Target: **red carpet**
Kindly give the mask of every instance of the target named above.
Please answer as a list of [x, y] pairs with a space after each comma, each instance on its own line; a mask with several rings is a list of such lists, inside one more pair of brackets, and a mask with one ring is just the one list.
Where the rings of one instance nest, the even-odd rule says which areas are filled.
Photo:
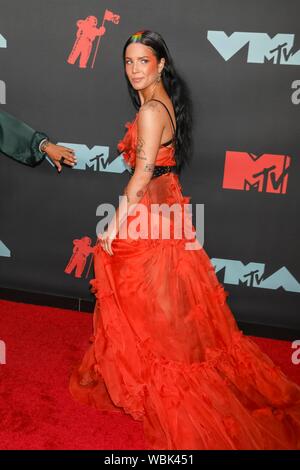
[[[145, 449], [142, 425], [125, 414], [111, 413], [102, 413], [92, 408], [74, 402], [68, 391], [69, 375], [74, 364], [80, 360], [88, 344], [88, 339], [92, 332], [92, 316], [68, 310], [23, 304], [0, 300], [0, 339], [6, 343], [6, 364], [0, 364], [1, 381], [0, 386], [0, 423], [0, 449], [95, 449], [120, 450]], [[300, 384], [300, 365], [293, 365], [291, 361], [292, 348], [290, 342], [258, 338], [253, 338], [259, 345], [290, 378]]]

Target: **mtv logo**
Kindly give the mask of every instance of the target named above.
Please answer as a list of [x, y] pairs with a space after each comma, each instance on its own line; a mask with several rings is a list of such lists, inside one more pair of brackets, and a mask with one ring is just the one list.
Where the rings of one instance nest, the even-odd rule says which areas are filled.
[[4, 81], [0, 80], [0, 104], [6, 104], [6, 85]]
[[212, 44], [226, 62], [244, 47], [248, 45], [248, 50], [247, 63], [261, 63], [270, 62], [277, 64], [300, 65], [300, 51], [292, 51], [295, 35], [279, 33], [272, 38], [266, 33], [258, 32], [234, 32], [228, 36], [224, 31], [207, 31], [207, 40]]
[[[6, 104], [6, 86], [4, 81], [0, 80], [0, 104]], [[5, 38], [0, 34], [0, 48], [6, 48], [7, 46], [7, 42]]]
[[286, 155], [266, 154], [258, 156], [246, 152], [226, 151], [225, 161], [223, 183], [223, 189], [229, 189], [242, 190], [274, 193], [285, 194], [287, 189], [288, 177], [288, 173], [291, 161], [291, 157]]
[[235, 285], [243, 285], [248, 287], [269, 289], [276, 290], [281, 289], [290, 292], [300, 293], [300, 283], [289, 271], [285, 266], [282, 267], [268, 277], [265, 277], [265, 270], [266, 268], [264, 263], [250, 262], [245, 264], [239, 260], [235, 260], [212, 258], [211, 261], [214, 267], [216, 273], [223, 271], [224, 273], [224, 283]]
[[[109, 147], [105, 146], [101, 146], [97, 145], [90, 149], [84, 144], [79, 144], [59, 142], [58, 144], [70, 148], [72, 148], [75, 152], [77, 159], [77, 164], [72, 168], [75, 170], [96, 171], [118, 173], [123, 173], [128, 168], [120, 154], [115, 160], [108, 164], [109, 151]], [[50, 159], [47, 158], [49, 162], [53, 165]]]
[[5, 38], [0, 34], [0, 48], [7, 48], [7, 42]]
[[[0, 104], [6, 104], [6, 86], [4, 81], [0, 80]], [[5, 38], [0, 34], [0, 48], [6, 48], [7, 46], [7, 42]]]
[[11, 257], [11, 252], [1, 240], [0, 241], [0, 257]]

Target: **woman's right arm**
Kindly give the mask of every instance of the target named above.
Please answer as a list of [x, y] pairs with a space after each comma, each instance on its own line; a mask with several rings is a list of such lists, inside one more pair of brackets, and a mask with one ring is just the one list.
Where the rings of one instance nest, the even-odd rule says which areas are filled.
[[153, 102], [143, 105], [140, 109], [137, 124], [137, 141], [136, 154], [135, 171], [124, 190], [124, 196], [115, 214], [116, 231], [118, 232], [121, 226], [143, 197], [151, 180], [159, 148], [164, 127], [163, 117], [159, 106], [153, 106]]

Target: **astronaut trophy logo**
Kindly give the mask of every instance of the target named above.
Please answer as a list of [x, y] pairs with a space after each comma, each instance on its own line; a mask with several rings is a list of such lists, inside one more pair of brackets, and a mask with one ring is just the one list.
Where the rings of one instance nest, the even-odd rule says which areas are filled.
[[[118, 24], [120, 20], [120, 15], [115, 14], [109, 10], [106, 9], [103, 17], [101, 26], [98, 28], [98, 19], [94, 16], [89, 16], [85, 19], [81, 19], [77, 21], [77, 32], [75, 41], [71, 52], [67, 60], [68, 64], [74, 65], [79, 57], [79, 68], [86, 68], [93, 50], [93, 58], [90, 60], [91, 65], [89, 67], [93, 69], [98, 51], [101, 37], [105, 35], [106, 29], [104, 25], [105, 21], [109, 21]], [[94, 50], [93, 49], [94, 42], [96, 43]], [[96, 37], [98, 41], [95, 41]]]
[[73, 240], [73, 252], [67, 265], [64, 271], [67, 274], [71, 274], [75, 270], [74, 274], [76, 278], [81, 278], [83, 274], [89, 259], [89, 264], [85, 276], [86, 279], [89, 274], [91, 266], [96, 245], [92, 247], [92, 242], [91, 238], [87, 236], [83, 236], [82, 238]]

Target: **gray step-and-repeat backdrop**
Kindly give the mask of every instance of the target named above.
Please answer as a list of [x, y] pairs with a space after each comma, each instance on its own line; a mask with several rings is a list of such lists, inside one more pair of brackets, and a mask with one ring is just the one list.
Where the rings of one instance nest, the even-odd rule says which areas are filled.
[[[300, 184], [299, 106], [300, 100], [300, 2], [288, 0], [105, 0], [0, 0], [0, 109], [11, 113], [37, 130], [46, 132], [52, 140], [75, 149], [79, 163], [75, 169], [65, 168], [60, 175], [47, 160], [33, 169], [0, 155], [0, 287], [85, 299], [94, 298], [89, 291], [89, 279], [93, 277], [91, 248], [96, 242], [97, 206], [105, 201], [116, 205], [122, 189], [130, 177], [116, 146], [126, 130], [124, 124], [133, 119], [135, 112], [128, 95], [122, 61], [122, 48], [128, 36], [142, 29], [151, 29], [163, 35], [177, 68], [189, 85], [195, 109], [193, 164], [180, 176], [184, 195], [191, 196], [191, 204], [205, 204], [204, 247], [214, 264], [218, 277], [230, 294], [228, 301], [237, 319], [241, 321], [299, 329], [300, 311], [299, 208], [297, 204]], [[96, 30], [102, 25], [106, 27], [105, 35], [99, 37]]]

